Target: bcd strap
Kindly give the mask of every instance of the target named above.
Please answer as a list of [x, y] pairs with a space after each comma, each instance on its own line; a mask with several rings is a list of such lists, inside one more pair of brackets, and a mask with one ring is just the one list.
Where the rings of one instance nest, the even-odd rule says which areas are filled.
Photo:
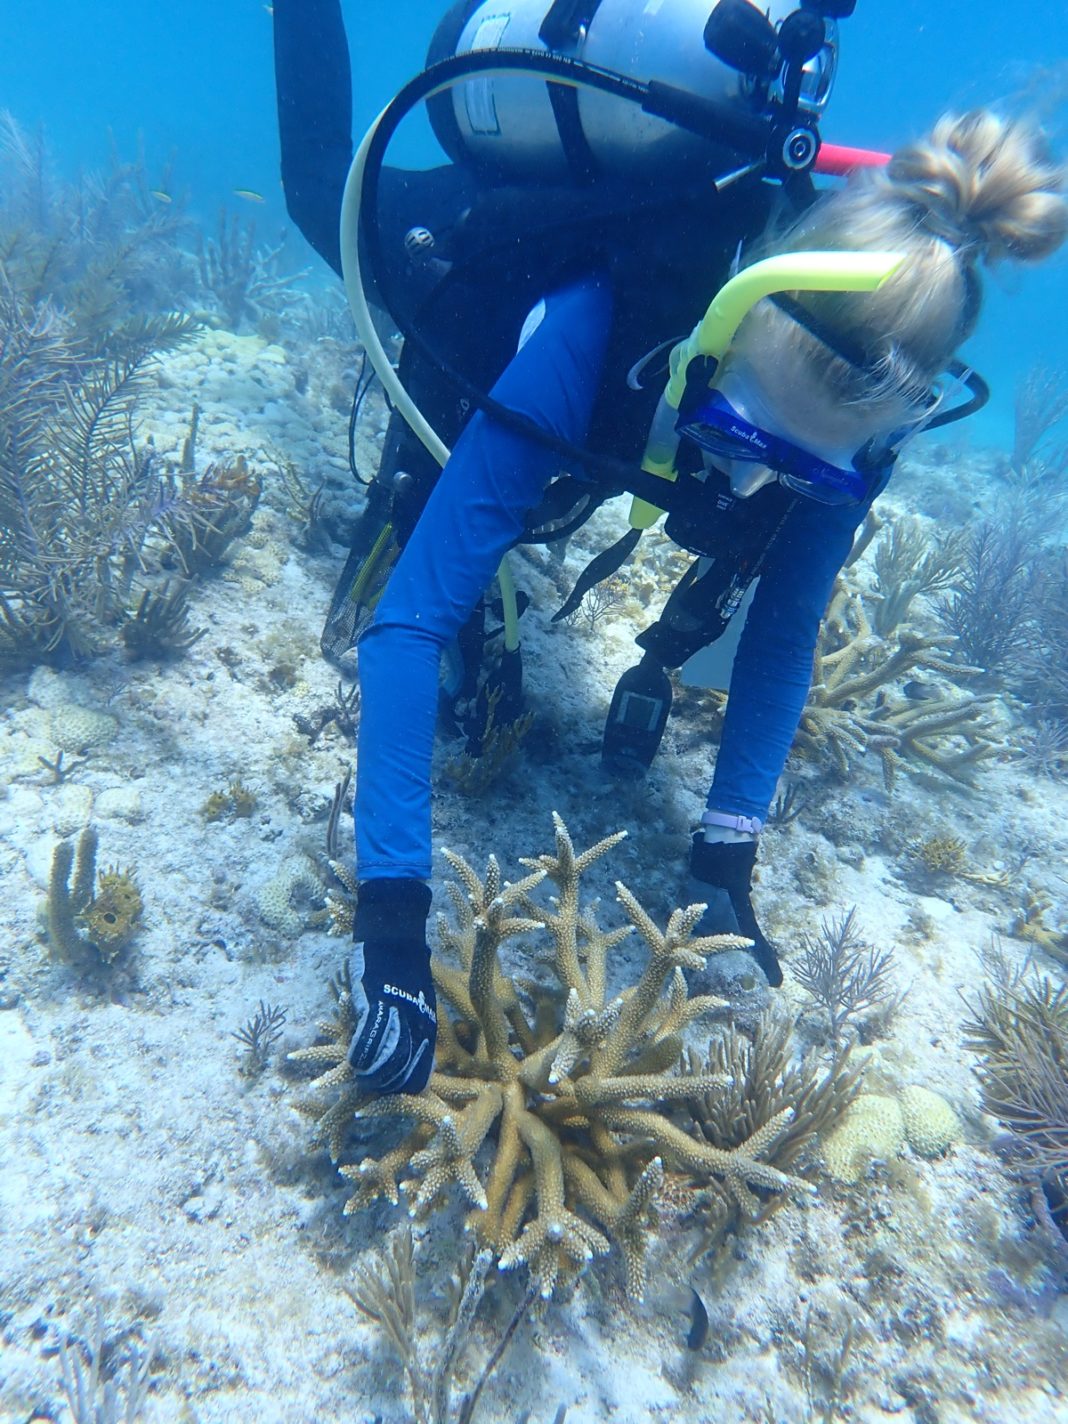
[[700, 577], [696, 560], [689, 567], [674, 588], [659, 618], [635, 638], [635, 642], [663, 668], [679, 668], [693, 655], [719, 638], [726, 629], [729, 617], [724, 617], [719, 608], [719, 596], [724, 586], [724, 570], [713, 567]]
[[601, 0], [553, 0], [539, 30], [539, 38], [551, 49], [560, 49], [575, 44], [588, 27], [600, 5]]
[[546, 86], [558, 134], [571, 175], [577, 184], [587, 185], [593, 182], [598, 172], [597, 162], [582, 125], [578, 89], [549, 82]]
[[689, 658], [721, 637], [782, 536], [799, 498], [774, 485], [753, 498], [756, 503], [740, 512], [738, 500], [733, 500], [730, 509], [718, 511], [720, 548], [702, 572], [699, 561], [691, 564], [670, 595], [659, 618], [635, 638], [636, 644], [665, 668], [680, 668]]
[[528, 514], [520, 543], [546, 544], [567, 538], [585, 523], [607, 498], [611, 497], [614, 491], [596, 486], [569, 475], [562, 475], [553, 480], [546, 491], [540, 504]]

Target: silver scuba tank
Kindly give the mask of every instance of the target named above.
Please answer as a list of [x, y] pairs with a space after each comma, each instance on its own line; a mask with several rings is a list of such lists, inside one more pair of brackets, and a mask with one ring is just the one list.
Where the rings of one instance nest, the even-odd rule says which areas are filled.
[[[577, 131], [598, 171], [611, 175], [672, 174], [695, 162], [710, 162], [710, 144], [631, 103], [591, 89], [563, 90], [539, 77], [492, 72], [460, 83], [430, 102], [434, 132], [452, 160], [487, 167], [512, 180], [564, 181], [575, 168], [561, 125], [561, 93], [567, 94], [571, 143]], [[429, 60], [501, 48], [554, 52], [646, 82], [654, 79], [709, 100], [736, 105], [747, 114], [760, 115], [781, 77], [775, 74], [747, 75], [727, 65], [710, 52], [703, 39], [705, 27], [721, 0], [587, 0], [567, 6], [575, 23], [555, 27], [553, 45], [540, 38], [551, 10], [562, 8], [548, 0], [459, 0], [443, 19], [430, 49]], [[825, 46], [805, 67], [800, 106], [809, 115], [819, 115], [829, 95], [837, 59], [837, 26], [829, 19]], [[797, 8], [800, 0], [761, 0], [759, 9], [776, 27]], [[711, 154], [712, 163], [728, 158], [726, 146], [721, 155]]]

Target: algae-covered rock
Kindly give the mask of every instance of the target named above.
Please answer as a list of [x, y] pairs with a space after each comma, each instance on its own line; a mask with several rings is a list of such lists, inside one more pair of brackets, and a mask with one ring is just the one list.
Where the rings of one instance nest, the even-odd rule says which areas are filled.
[[939, 1094], [920, 1086], [908, 1086], [902, 1092], [899, 1099], [901, 1107], [905, 1134], [909, 1145], [918, 1155], [929, 1159], [941, 1156], [961, 1137], [961, 1123], [952, 1106]]
[[145, 810], [141, 794], [136, 788], [128, 786], [118, 786], [101, 791], [96, 797], [95, 808], [100, 818], [110, 820], [120, 820], [132, 825], [140, 824], [145, 818]]
[[692, 975], [689, 982], [691, 995], [710, 994], [725, 1000], [730, 1004], [732, 1021], [737, 1025], [754, 1030], [769, 1007], [771, 995], [766, 977], [752, 955], [747, 950], [726, 950], [708, 958], [704, 969]]
[[839, 1125], [823, 1142], [823, 1156], [829, 1174], [841, 1182], [858, 1182], [873, 1160], [888, 1160], [898, 1155], [906, 1141], [903, 1109], [896, 1098], [878, 1094], [861, 1094], [850, 1106]]
[[92, 790], [87, 786], [75, 783], [65, 783], [49, 790], [47, 807], [51, 814], [54, 828], [60, 836], [72, 836], [89, 822], [93, 812], [94, 800]]

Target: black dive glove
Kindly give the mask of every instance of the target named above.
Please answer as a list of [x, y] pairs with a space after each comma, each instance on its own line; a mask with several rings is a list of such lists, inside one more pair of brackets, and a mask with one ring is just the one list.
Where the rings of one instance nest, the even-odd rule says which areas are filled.
[[426, 1085], [432, 1072], [436, 1039], [436, 999], [426, 938], [426, 921], [431, 901], [431, 889], [421, 881], [407, 879], [366, 881], [359, 888], [354, 928], [355, 948], [351, 964], [352, 994], [357, 1025], [346, 1054], [361, 1087], [373, 1094], [419, 1093]]
[[[735, 843], [706, 842], [702, 830], [693, 837], [690, 868], [693, 879], [700, 883], [703, 898], [707, 898], [708, 908], [694, 932], [700, 934], [739, 934], [753, 941], [749, 952], [757, 962], [772, 987], [781, 986], [783, 978], [776, 951], [763, 934], [757, 922], [751, 901], [751, 883], [757, 848], [755, 840]], [[703, 886], [708, 886], [708, 895], [704, 895]]]

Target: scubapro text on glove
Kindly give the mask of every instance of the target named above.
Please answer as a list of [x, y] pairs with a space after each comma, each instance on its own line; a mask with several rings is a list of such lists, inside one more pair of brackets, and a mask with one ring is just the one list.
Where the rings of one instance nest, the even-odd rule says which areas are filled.
[[422, 991], [414, 995], [396, 986], [386, 983], [383, 987], [383, 994], [399, 998], [411, 1003], [415, 1006], [436, 1025], [436, 1013], [427, 1001]]

